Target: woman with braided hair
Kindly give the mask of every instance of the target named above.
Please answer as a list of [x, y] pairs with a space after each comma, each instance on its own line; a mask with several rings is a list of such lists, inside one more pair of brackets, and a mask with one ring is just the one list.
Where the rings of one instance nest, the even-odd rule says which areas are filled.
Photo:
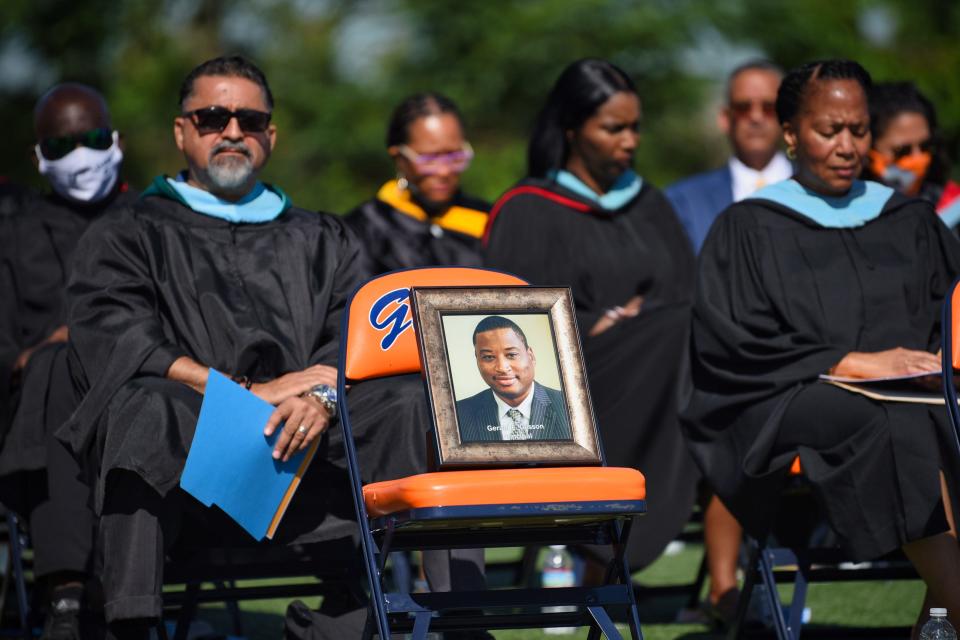
[[770, 528], [774, 507], [793, 460], [799, 455], [804, 474], [846, 554], [864, 561], [902, 548], [928, 587], [926, 606], [947, 606], [953, 624], [960, 622], [960, 553], [952, 520], [960, 462], [947, 414], [942, 406], [878, 401], [817, 380], [824, 373], [863, 378], [938, 371], [941, 303], [960, 267], [960, 247], [927, 202], [905, 197], [887, 186], [857, 179], [870, 147], [869, 74], [854, 61], [830, 60], [805, 64], [786, 75], [778, 93], [777, 110], [788, 151], [796, 163], [794, 178], [764, 188], [722, 213], [708, 236], [700, 259], [692, 331], [692, 367], [694, 390], [684, 414], [686, 434], [694, 458], [723, 501], [751, 534], [762, 537]]

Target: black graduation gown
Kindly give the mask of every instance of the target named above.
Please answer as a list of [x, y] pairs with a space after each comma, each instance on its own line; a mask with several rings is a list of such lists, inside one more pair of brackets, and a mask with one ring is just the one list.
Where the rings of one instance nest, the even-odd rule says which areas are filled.
[[[20, 352], [19, 337], [16, 327], [15, 305], [6, 304], [7, 298], [2, 298], [0, 306], [0, 432], [5, 432], [9, 424], [11, 407], [9, 402], [12, 367]], [[13, 281], [10, 267], [3, 257], [10, 254], [14, 243], [12, 241], [13, 217], [19, 214], [24, 201], [29, 195], [28, 191], [12, 183], [0, 181], [0, 282], [9, 283]]]
[[[608, 465], [641, 469], [647, 480], [649, 514], [635, 522], [628, 551], [631, 568], [641, 568], [652, 561], [686, 524], [694, 502], [697, 474], [682, 439], [677, 419], [678, 387], [685, 358], [693, 275], [693, 256], [684, 231], [666, 198], [655, 188], [646, 183], [638, 195], [621, 209], [610, 212], [550, 181], [527, 179], [503, 196], [493, 209], [485, 259], [486, 265], [517, 274], [534, 284], [568, 286], [572, 289], [592, 399]], [[645, 297], [641, 314], [593, 338], [586, 334], [606, 310], [638, 295]]]
[[11, 367], [21, 351], [39, 344], [56, 329], [66, 323], [66, 289], [75, 248], [81, 236], [93, 220], [112, 208], [123, 206], [137, 197], [122, 184], [111, 196], [95, 204], [83, 205], [70, 202], [56, 195], [24, 197], [17, 212], [4, 218], [0, 237], [0, 299], [3, 303], [0, 313], [0, 372], [0, 382], [8, 399], [0, 412], [4, 439], [0, 457], [0, 477], [19, 471], [42, 469], [46, 462], [46, 437], [67, 419], [76, 405], [66, 365], [66, 344], [58, 343], [42, 346], [33, 353], [24, 370], [12, 379]]
[[[95, 507], [102, 510], [111, 471], [120, 469], [134, 472], [163, 497], [177, 487], [199, 414], [200, 396], [185, 386], [162, 378], [178, 357], [185, 356], [230, 375], [244, 375], [259, 383], [316, 364], [337, 365], [341, 317], [348, 294], [366, 278], [358, 262], [358, 243], [338, 217], [289, 208], [272, 222], [238, 225], [192, 211], [160, 179], [135, 205], [99, 219], [82, 239], [70, 287], [71, 369], [81, 390], [90, 388], [77, 412], [57, 435], [96, 472]], [[364, 433], [365, 421], [356, 421], [362, 456], [383, 462], [380, 467], [366, 467], [376, 480], [421, 470], [425, 459], [426, 402], [393, 389], [367, 403], [369, 383], [351, 394], [351, 407], [365, 411], [367, 420], [383, 419], [385, 411], [400, 424], [391, 431], [391, 440]], [[333, 428], [307, 473], [280, 530], [279, 539], [302, 499], [324, 500], [338, 491], [329, 524], [311, 540], [354, 533], [355, 526], [342, 449], [338, 444], [341, 430]], [[324, 481], [320, 467], [337, 466], [337, 480]], [[307, 514], [314, 528], [326, 518], [319, 508]]]
[[489, 203], [458, 193], [451, 205], [443, 211], [430, 214], [404, 191], [396, 190], [395, 183], [391, 182], [382, 187], [377, 197], [360, 205], [347, 214], [345, 219], [348, 225], [359, 237], [363, 246], [363, 259], [366, 270], [375, 275], [399, 269], [430, 266], [480, 266], [482, 262], [480, 240], [486, 222]]
[[[769, 527], [786, 473], [796, 454], [845, 550], [858, 559], [884, 554], [908, 541], [944, 530], [937, 468], [956, 481], [958, 454], [942, 407], [874, 402], [816, 381], [850, 351], [873, 352], [899, 347], [937, 352], [940, 338], [939, 316], [942, 299], [960, 268], [960, 247], [929, 204], [894, 194], [879, 217], [858, 228], [828, 229], [777, 203], [753, 198], [733, 205], [716, 221], [701, 252], [692, 334], [693, 393], [684, 412], [684, 427], [695, 459], [724, 502], [751, 533], [761, 536]], [[812, 444], [834, 440], [830, 448]]]

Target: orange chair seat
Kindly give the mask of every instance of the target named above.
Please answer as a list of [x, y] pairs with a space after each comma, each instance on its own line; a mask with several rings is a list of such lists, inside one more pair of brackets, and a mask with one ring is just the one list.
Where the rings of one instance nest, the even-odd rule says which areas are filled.
[[559, 468], [498, 469], [477, 471], [455, 471], [427, 473], [394, 480], [368, 484], [362, 488], [369, 517], [377, 517], [417, 508], [501, 504], [519, 504], [622, 500], [645, 500], [645, 478], [639, 471], [630, 468], [608, 467], [567, 467]]

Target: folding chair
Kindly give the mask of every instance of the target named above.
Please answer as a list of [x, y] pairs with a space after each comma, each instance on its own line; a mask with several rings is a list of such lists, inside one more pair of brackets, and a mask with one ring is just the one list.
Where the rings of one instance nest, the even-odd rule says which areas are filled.
[[[749, 539], [750, 563], [735, 624], [729, 633], [732, 639], [740, 636], [751, 591], [758, 577], [764, 584], [767, 604], [771, 612], [773, 625], [778, 640], [798, 640], [801, 632], [801, 617], [804, 606], [808, 583], [814, 581], [916, 579], [916, 572], [899, 551], [865, 569], [844, 570], [837, 567], [844, 559], [836, 548], [811, 547], [793, 543], [789, 548], [769, 546], [763, 541]], [[943, 393], [954, 433], [956, 445], [960, 451], [960, 410], [955, 382], [955, 368], [960, 367], [960, 296], [956, 295], [960, 284], [959, 277], [950, 288], [942, 306], [941, 347]], [[794, 595], [786, 616], [776, 591], [777, 578], [783, 574], [776, 569], [786, 566], [795, 568]], [[804, 493], [799, 458], [794, 463], [790, 473], [795, 476], [794, 493]], [[883, 633], [906, 635], [908, 629], [885, 629], [873, 628], [870, 632], [876, 635]]]
[[[770, 615], [768, 620], [778, 640], [800, 640], [809, 583], [903, 579], [914, 580], [919, 576], [900, 551], [896, 551], [862, 568], [844, 568], [840, 566], [849, 560], [837, 546], [829, 544], [831, 532], [803, 476], [799, 457], [793, 461], [790, 472], [791, 477], [778, 505], [778, 516], [785, 516], [786, 522], [778, 522], [774, 530], [782, 537], [770, 536], [765, 541], [746, 535], [749, 556], [735, 620], [728, 633], [728, 639], [734, 640], [746, 634], [746, 616], [755, 586], [759, 583], [763, 587], [761, 606]], [[909, 634], [909, 627], [870, 627], [864, 629], [844, 628], [844, 635], [848, 637], [902, 637]], [[794, 590], [789, 606], [782, 602], [777, 589], [778, 582], [792, 582]]]
[[[35, 636], [32, 624], [35, 612], [31, 607], [33, 581], [32, 570], [32, 555], [28, 533], [21, 525], [21, 518], [9, 509], [0, 505], [0, 547], [4, 547], [1, 552], [5, 557], [0, 563], [1, 567], [0, 576], [0, 616], [6, 617], [8, 606], [8, 598], [13, 594], [13, 604], [16, 614], [17, 628], [0, 628], [0, 637], [18, 637], [30, 640]], [[28, 585], [28, 572], [31, 576]]]
[[956, 295], [960, 287], [960, 277], [954, 282], [945, 298], [942, 309], [941, 342], [942, 375], [943, 391], [949, 417], [953, 428], [956, 445], [960, 451], [960, 407], [958, 407], [958, 398], [955, 381], [955, 369], [960, 366], [960, 296]]
[[1, 507], [4, 512], [5, 532], [0, 535], [0, 540], [6, 537], [5, 543], [8, 547], [8, 557], [4, 563], [2, 592], [3, 596], [0, 600], [0, 610], [1, 612], [12, 582], [14, 591], [19, 628], [11, 634], [4, 633], [0, 635], [18, 635], [29, 640], [33, 635], [30, 623], [30, 609], [24, 563], [24, 551], [27, 544], [26, 535], [21, 532], [19, 518], [11, 511]]
[[[244, 636], [239, 602], [243, 601], [328, 595], [341, 592], [354, 584], [349, 575], [354, 566], [330, 564], [329, 543], [313, 543], [293, 546], [261, 545], [242, 547], [199, 548], [165, 564], [164, 586], [183, 585], [183, 589], [165, 590], [163, 594], [164, 614], [158, 625], [158, 634], [161, 639], [167, 638], [165, 620], [173, 616], [176, 621], [171, 640], [186, 640], [200, 605], [207, 603], [224, 603], [230, 620], [231, 636]], [[367, 601], [364, 593], [353, 593], [359, 603]]]
[[[350, 297], [344, 316], [341, 343], [339, 389], [341, 419], [372, 602], [365, 636], [391, 637], [391, 633], [411, 633], [420, 640], [431, 630], [518, 628], [591, 625], [590, 638], [596, 640], [602, 632], [612, 639], [621, 638], [608, 612], [614, 608], [625, 611], [633, 639], [643, 639], [624, 550], [633, 516], [645, 512], [645, 480], [637, 470], [607, 467], [524, 468], [434, 472], [363, 486], [352, 432], [347, 387], [367, 380], [421, 371], [420, 361], [410, 316], [409, 288], [421, 286], [469, 286], [526, 285], [518, 278], [494, 271], [449, 267], [393, 272], [366, 283]], [[413, 594], [385, 593], [383, 581], [384, 564], [389, 553], [394, 550], [472, 548], [576, 543], [613, 545], [614, 554], [603, 586]], [[385, 299], [394, 300], [395, 342], [385, 350], [380, 345], [385, 333], [377, 331], [370, 320], [373, 305]], [[559, 607], [573, 610], [543, 612], [543, 607]]]

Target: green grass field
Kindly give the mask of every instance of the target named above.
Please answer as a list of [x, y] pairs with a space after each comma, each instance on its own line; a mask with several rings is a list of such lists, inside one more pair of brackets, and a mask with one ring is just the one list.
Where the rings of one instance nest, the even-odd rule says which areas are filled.
[[[852, 582], [811, 585], [807, 603], [811, 610], [811, 625], [839, 627], [831, 637], [844, 637], [843, 627], [887, 627], [910, 626], [919, 610], [923, 595], [923, 585], [918, 581]], [[673, 622], [677, 610], [685, 601], [685, 594], [672, 596], [641, 599], [641, 619], [645, 639], [650, 640], [712, 640], [724, 637], [701, 624], [677, 624]], [[693, 580], [703, 551], [699, 544], [688, 544], [680, 553], [662, 558], [634, 576], [640, 584], [651, 587], [688, 584]], [[244, 601], [241, 605], [245, 637], [252, 639], [280, 637], [287, 600]], [[498, 640], [571, 639], [586, 638], [586, 629], [574, 635], [548, 635], [539, 630], [505, 630], [492, 633]], [[227, 617], [222, 606], [210, 605], [202, 609], [199, 617], [221, 633], [229, 632]], [[519, 557], [520, 551], [514, 549], [488, 551], [488, 564], [513, 560]], [[305, 601], [312, 607], [319, 605], [316, 597]], [[789, 598], [790, 588], [784, 587], [781, 594]]]

